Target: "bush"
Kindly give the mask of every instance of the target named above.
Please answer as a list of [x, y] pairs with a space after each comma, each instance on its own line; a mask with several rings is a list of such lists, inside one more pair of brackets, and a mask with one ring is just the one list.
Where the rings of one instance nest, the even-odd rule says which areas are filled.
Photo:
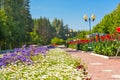
[[58, 44], [59, 45], [64, 44], [65, 41], [62, 39], [56, 37], [52, 39], [51, 42], [53, 44]]
[[71, 48], [76, 49], [76, 44], [71, 44], [67, 47]]
[[[94, 43], [97, 45], [95, 46], [94, 47], [94, 51], [95, 53], [104, 55], [109, 56], [115, 56], [117, 52], [118, 46], [119, 48], [120, 42], [118, 41], [103, 41], [105, 42], [100, 42]], [[118, 55], [119, 57], [120, 53], [120, 51]]]

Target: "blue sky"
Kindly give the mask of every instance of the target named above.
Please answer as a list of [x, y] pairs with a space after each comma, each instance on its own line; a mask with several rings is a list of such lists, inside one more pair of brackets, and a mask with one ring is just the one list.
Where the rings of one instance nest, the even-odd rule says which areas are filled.
[[111, 13], [117, 6], [119, 2], [120, 4], [120, 0], [30, 0], [30, 9], [32, 17], [33, 18], [45, 17], [49, 18], [50, 22], [51, 21], [56, 17], [59, 19], [63, 19], [64, 24], [68, 24], [70, 28], [77, 30], [87, 30], [89, 29], [88, 22], [85, 22], [83, 18], [84, 14], [88, 15], [88, 17], [91, 17], [92, 14], [95, 14], [96, 16], [96, 20], [90, 24], [92, 25], [90, 26], [94, 26], [101, 21], [101, 20], [104, 16], [106, 14]]

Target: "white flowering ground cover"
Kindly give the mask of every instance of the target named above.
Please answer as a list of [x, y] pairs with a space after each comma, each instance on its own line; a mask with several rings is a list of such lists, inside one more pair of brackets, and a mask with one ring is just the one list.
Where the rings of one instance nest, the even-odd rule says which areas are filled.
[[42, 54], [36, 55], [38, 56], [33, 56], [32, 59], [34, 62], [34, 64], [27, 65], [25, 64], [20, 63], [11, 65], [11, 64], [5, 67], [0, 68], [0, 80], [91, 80], [91, 78], [89, 78], [88, 74], [84, 68], [78, 65], [82, 65], [81, 64], [80, 60], [75, 58], [71, 56], [61, 49], [57, 48], [56, 48], [49, 50], [45, 58]]

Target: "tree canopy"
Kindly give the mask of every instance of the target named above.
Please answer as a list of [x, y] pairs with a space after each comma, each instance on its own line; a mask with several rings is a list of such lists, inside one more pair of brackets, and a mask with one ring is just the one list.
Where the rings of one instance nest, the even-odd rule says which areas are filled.
[[92, 31], [94, 32], [98, 32], [107, 33], [111, 34], [115, 32], [116, 27], [120, 26], [120, 4], [118, 4], [117, 8], [110, 13], [105, 15], [104, 18], [99, 22], [101, 23], [99, 23], [95, 26], [93, 27]]

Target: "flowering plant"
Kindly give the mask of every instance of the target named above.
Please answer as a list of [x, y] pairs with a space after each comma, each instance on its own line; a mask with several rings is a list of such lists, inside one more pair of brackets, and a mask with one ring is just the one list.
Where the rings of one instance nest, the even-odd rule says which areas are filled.
[[45, 57], [41, 54], [36, 55], [38, 56], [32, 56], [32, 60], [34, 61], [34, 64], [28, 65], [30, 66], [26, 65], [25, 65], [19, 62], [18, 64], [14, 64], [4, 67], [0, 70], [0, 79], [3, 80], [86, 80], [91, 79], [88, 75], [86, 70], [85, 72], [84, 66], [80, 67], [79, 64], [80, 66], [80, 60], [73, 57], [69, 55], [69, 54], [62, 50], [58, 48], [55, 49], [53, 49], [49, 50]]
[[32, 57], [33, 56], [35, 56], [39, 54], [44, 54], [42, 55], [46, 56], [46, 52], [50, 49], [48, 48], [53, 48], [49, 46], [47, 47], [48, 46], [36, 47], [36, 48], [30, 45], [30, 47], [26, 47], [26, 45], [23, 45], [22, 48], [15, 48], [13, 53], [7, 53], [2, 56], [2, 58], [0, 58], [0, 67], [5, 66], [7, 66], [9, 64], [16, 64], [20, 62], [24, 64], [33, 64]]

